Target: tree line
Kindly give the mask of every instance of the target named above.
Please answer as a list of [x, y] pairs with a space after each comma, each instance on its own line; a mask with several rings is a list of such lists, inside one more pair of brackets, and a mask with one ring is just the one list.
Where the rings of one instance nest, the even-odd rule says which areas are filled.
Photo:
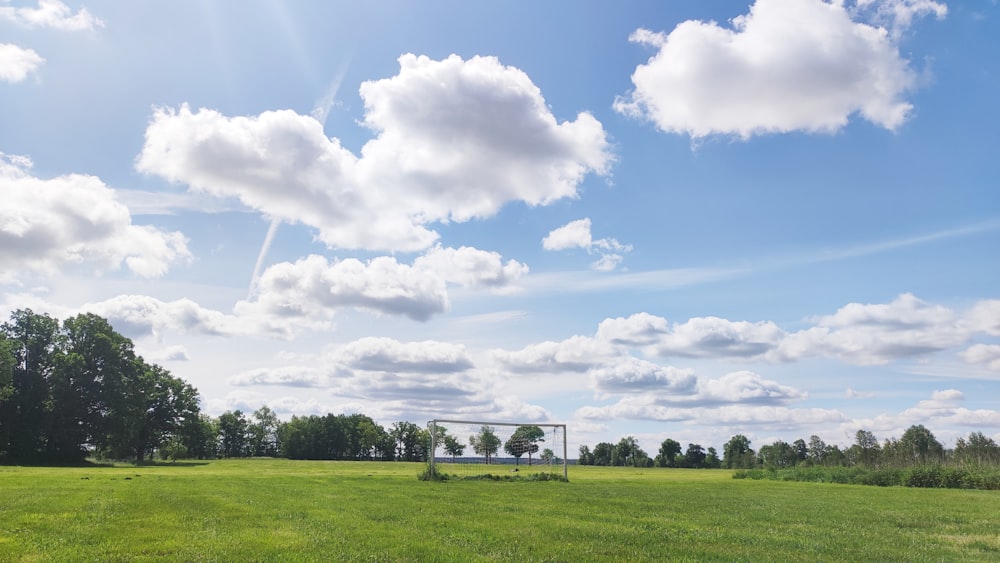
[[663, 441], [656, 456], [652, 458], [638, 446], [636, 439], [630, 435], [615, 444], [600, 442], [592, 450], [586, 445], [580, 446], [578, 464], [589, 465], [651, 467], [751, 469], [785, 469], [795, 467], [860, 467], [870, 469], [899, 468], [937, 464], [1000, 466], [1000, 445], [981, 432], [971, 432], [967, 438], [959, 438], [954, 448], [946, 449], [924, 425], [912, 425], [898, 438], [889, 438], [880, 443], [873, 433], [864, 429], [856, 431], [854, 443], [846, 448], [827, 444], [815, 434], [807, 440], [798, 439], [790, 443], [780, 440], [761, 446], [756, 452], [751, 446], [751, 441], [743, 434], [733, 435], [723, 448], [723, 458], [719, 458], [715, 449], [710, 446], [706, 451], [701, 445], [692, 443], [682, 452], [681, 444], [669, 437]]

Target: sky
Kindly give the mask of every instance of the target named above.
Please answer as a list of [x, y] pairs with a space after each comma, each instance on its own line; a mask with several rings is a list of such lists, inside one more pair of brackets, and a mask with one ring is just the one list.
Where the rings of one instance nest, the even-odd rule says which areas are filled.
[[735, 433], [749, 437], [752, 447], [813, 436], [847, 447], [861, 428], [884, 440], [922, 423], [947, 445], [976, 430], [1000, 440], [1000, 128], [1000, 9], [996, 1], [818, 0], [571, 2], [150, 2], [0, 0], [0, 315], [25, 307], [63, 319], [86, 311], [102, 315], [144, 356], [197, 387], [208, 415], [268, 406], [282, 417], [363, 412], [383, 424], [436, 419], [566, 423], [571, 449], [632, 435], [651, 456], [665, 438], [719, 448]]

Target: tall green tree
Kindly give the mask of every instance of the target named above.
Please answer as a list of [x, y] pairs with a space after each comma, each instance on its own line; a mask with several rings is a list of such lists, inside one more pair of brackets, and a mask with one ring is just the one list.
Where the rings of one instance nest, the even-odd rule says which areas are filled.
[[429, 433], [414, 423], [404, 421], [394, 422], [390, 429], [389, 434], [395, 443], [395, 459], [403, 461], [425, 461], [427, 456], [427, 449], [429, 445]]
[[52, 408], [49, 380], [55, 370], [59, 321], [47, 315], [39, 315], [28, 309], [13, 311], [10, 321], [0, 326], [0, 331], [8, 342], [6, 347], [13, 357], [14, 362], [9, 387], [9, 398], [0, 404], [0, 426], [3, 430], [7, 457], [22, 461], [43, 460], [46, 454], [47, 438], [52, 434], [49, 419]]
[[608, 466], [612, 465], [612, 459], [615, 446], [608, 442], [599, 442], [595, 447], [593, 451], [593, 465], [602, 466]]
[[538, 441], [544, 441], [544, 431], [539, 427], [535, 425], [522, 425], [515, 430], [504, 444], [504, 451], [515, 457], [515, 465], [517, 465], [521, 456], [527, 453], [529, 460], [528, 465], [531, 466], [531, 455], [539, 450]]
[[248, 432], [250, 455], [257, 457], [277, 457], [279, 452], [278, 431], [279, 420], [276, 413], [267, 406], [263, 405], [252, 413], [252, 419], [249, 423]]
[[451, 435], [445, 435], [443, 443], [445, 452], [453, 458], [453, 461], [457, 461], [457, 457], [462, 456], [465, 449], [465, 445], [458, 441], [458, 439]]
[[699, 444], [689, 443], [688, 447], [684, 455], [684, 462], [686, 467], [693, 468], [702, 468], [707, 455], [703, 447]]
[[241, 410], [223, 412], [218, 419], [220, 446], [220, 455], [225, 458], [244, 457], [249, 456], [249, 422]]
[[662, 442], [655, 460], [656, 466], [661, 467], [678, 467], [677, 458], [681, 453], [682, 449], [680, 443], [673, 439], [667, 438]]
[[723, 455], [722, 466], [729, 469], [752, 468], [755, 464], [755, 456], [754, 452], [750, 447], [751, 442], [747, 437], [741, 434], [736, 434], [723, 446]]
[[487, 464], [491, 463], [493, 456], [497, 454], [501, 446], [502, 442], [495, 432], [495, 428], [487, 425], [483, 425], [477, 434], [471, 436], [469, 442], [473, 449], [476, 453], [485, 457]]
[[913, 425], [906, 430], [900, 440], [901, 447], [906, 456], [910, 458], [911, 463], [914, 462], [922, 464], [942, 461], [944, 456], [944, 451], [943, 447], [929, 430], [922, 425]]

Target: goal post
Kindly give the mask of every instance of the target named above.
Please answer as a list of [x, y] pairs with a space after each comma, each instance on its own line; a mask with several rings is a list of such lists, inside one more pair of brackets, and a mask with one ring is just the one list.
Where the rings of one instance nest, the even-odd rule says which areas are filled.
[[439, 472], [462, 478], [500, 478], [507, 477], [546, 478], [553, 476], [568, 481], [567, 440], [565, 424], [434, 419], [427, 423], [430, 440], [428, 460], [430, 474], [435, 475]]

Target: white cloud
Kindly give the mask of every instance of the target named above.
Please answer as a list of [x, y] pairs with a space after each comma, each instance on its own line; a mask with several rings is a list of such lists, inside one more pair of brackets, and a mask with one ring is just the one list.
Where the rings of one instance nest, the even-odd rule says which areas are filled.
[[366, 111], [364, 122], [377, 136], [362, 147], [360, 159], [325, 134], [318, 120], [289, 111], [273, 111], [250, 117], [227, 117], [206, 108], [193, 112], [187, 107], [157, 110], [146, 132], [146, 143], [137, 161], [137, 169], [222, 197], [233, 197], [273, 218], [309, 225], [319, 230], [318, 237], [330, 247], [399, 250], [419, 250], [433, 245], [439, 235], [426, 226], [436, 222], [461, 221], [492, 216], [506, 203], [518, 201], [537, 206], [576, 196], [579, 184], [587, 173], [607, 174], [611, 159], [603, 126], [589, 114], [583, 112], [573, 121], [557, 122], [534, 83], [519, 69], [503, 66], [493, 57], [475, 57], [467, 61], [453, 55], [441, 62], [406, 54], [399, 59], [401, 70], [394, 78], [365, 82], [360, 89]]
[[153, 349], [146, 352], [142, 352], [145, 348], [141, 346], [136, 347], [137, 351], [148, 360], [154, 363], [160, 364], [168, 362], [185, 362], [190, 360], [189, 356], [185, 347], [181, 345], [173, 345], [162, 348]]
[[995, 336], [1000, 336], [1000, 300], [984, 300], [977, 302], [965, 316], [966, 321], [970, 329], [979, 332], [983, 332]]
[[4, 202], [0, 214], [0, 274], [9, 276], [22, 270], [30, 270], [48, 273], [67, 263], [87, 263], [99, 268], [117, 268], [122, 264], [139, 276], [150, 278], [162, 276], [172, 263], [191, 259], [184, 236], [178, 232], [165, 232], [153, 227], [133, 225], [128, 208], [118, 202], [113, 191], [94, 176], [74, 174], [44, 180], [30, 175], [31, 161], [24, 157], [11, 156], [0, 153], [0, 189]]
[[550, 232], [543, 240], [543, 248], [546, 250], [563, 250], [573, 248], [590, 248], [592, 244], [591, 226], [591, 222], [589, 218], [586, 218], [573, 221]]
[[228, 383], [234, 386], [280, 386], [313, 388], [320, 387], [325, 387], [329, 385], [329, 376], [314, 367], [302, 366], [280, 366], [272, 368], [259, 368], [247, 371], [230, 377]]
[[701, 317], [690, 319], [684, 323], [672, 325], [670, 332], [662, 336], [654, 346], [656, 353], [662, 356], [700, 357], [721, 358], [725, 357], [748, 358], [762, 357], [780, 344], [785, 334], [777, 325], [769, 321], [760, 322], [732, 321], [715, 317]]
[[942, 19], [947, 15], [948, 9], [945, 4], [931, 0], [857, 0], [854, 12], [860, 15], [871, 13], [871, 19], [876, 23], [884, 25], [889, 28], [894, 37], [898, 37], [910, 27], [915, 18], [933, 14], [938, 19]]
[[22, 81], [30, 74], [36, 71], [39, 66], [44, 63], [45, 59], [32, 49], [22, 48], [12, 44], [0, 43], [0, 81], [15, 83]]
[[428, 341], [403, 343], [387, 337], [366, 337], [348, 344], [338, 350], [335, 356], [339, 362], [350, 368], [367, 371], [400, 372], [434, 374], [442, 374], [464, 372], [474, 367], [463, 346], [444, 342]]
[[605, 238], [594, 240], [591, 233], [591, 222], [590, 218], [584, 218], [569, 223], [550, 232], [542, 241], [543, 249], [552, 251], [576, 248], [583, 248], [589, 253], [598, 252], [602, 256], [590, 265], [592, 269], [600, 271], [613, 271], [623, 261], [623, 257], [616, 252], [631, 252], [632, 246], [619, 243], [615, 238]]
[[5, 19], [27, 27], [39, 27], [50, 28], [67, 31], [79, 31], [92, 30], [98, 27], [103, 27], [104, 22], [90, 14], [85, 8], [81, 8], [75, 15], [66, 4], [58, 0], [39, 0], [36, 7], [18, 7], [0, 6], [0, 19]]
[[1000, 371], [1000, 345], [975, 344], [960, 354], [964, 361], [970, 364], [983, 365], [994, 371]]
[[[849, 303], [832, 314], [813, 319], [814, 326], [792, 333], [787, 332], [772, 321], [733, 321], [716, 317], [694, 317], [682, 323], [670, 324], [665, 318], [647, 313], [638, 313], [628, 317], [608, 318], [600, 323], [593, 338], [577, 336], [573, 345], [568, 341], [536, 344], [506, 355], [512, 366], [535, 363], [541, 370], [563, 365], [577, 371], [586, 371], [616, 355], [626, 355], [630, 349], [637, 349], [648, 355], [667, 357], [777, 361], [794, 361], [812, 357], [828, 357], [860, 365], [883, 364], [896, 360], [924, 356], [963, 345], [976, 333], [1000, 334], [1000, 300], [979, 301], [963, 314], [942, 306], [927, 303], [910, 294], [903, 294], [891, 302], [882, 304]], [[556, 357], [578, 349], [581, 342], [587, 342], [591, 349], [599, 348], [598, 342], [606, 344], [605, 355], [592, 357], [586, 362], [560, 362]], [[972, 348], [962, 356], [971, 363], [986, 363], [993, 348], [988, 346]]]
[[530, 345], [518, 351], [494, 350], [491, 355], [506, 369], [516, 373], [541, 373], [584, 372], [607, 364], [609, 360], [622, 354], [608, 343], [584, 336], [574, 336], [562, 341], [548, 341]]
[[415, 269], [434, 273], [450, 283], [472, 288], [491, 288], [498, 291], [508, 291], [514, 289], [521, 276], [529, 271], [529, 267], [512, 259], [503, 264], [500, 253], [481, 250], [464, 246], [457, 249], [436, 246], [420, 257], [416, 258], [413, 265]]
[[970, 330], [953, 311], [942, 306], [927, 304], [911, 294], [904, 294], [888, 304], [867, 304], [851, 303], [841, 308], [835, 314], [818, 318], [815, 327], [789, 335], [775, 355], [783, 359], [796, 359], [807, 356], [820, 355], [837, 358], [854, 364], [883, 364], [895, 359], [925, 355], [960, 345], [970, 337]]
[[392, 257], [377, 257], [367, 262], [351, 259], [330, 262], [318, 255], [311, 255], [293, 263], [285, 262], [270, 266], [261, 275], [256, 286], [256, 301], [240, 301], [234, 309], [238, 316], [263, 316], [289, 319], [294, 318], [313, 321], [319, 326], [327, 323], [335, 311], [344, 307], [360, 308], [382, 314], [401, 315], [421, 322], [448, 309], [448, 298], [444, 279], [427, 270], [399, 263]]
[[[121, 333], [132, 338], [138, 338], [149, 335], [159, 339], [168, 331], [216, 336], [250, 335], [262, 330], [258, 327], [251, 326], [245, 320], [203, 307], [189, 299], [185, 298], [167, 302], [153, 297], [141, 295], [120, 295], [107, 300], [86, 304], [80, 307], [81, 312], [90, 312], [104, 317]], [[282, 333], [277, 328], [271, 332]]]
[[590, 370], [592, 384], [600, 393], [613, 394], [648, 392], [680, 394], [691, 394], [695, 392], [697, 383], [693, 370], [660, 365], [647, 361], [631, 357], [625, 357]]
[[664, 132], [687, 134], [695, 138], [716, 134], [737, 135], [745, 139], [757, 134], [797, 131], [830, 132], [842, 129], [852, 114], [860, 113], [866, 120], [893, 131], [903, 123], [913, 107], [903, 97], [915, 84], [915, 76], [892, 38], [884, 29], [853, 20], [842, 3], [819, 0], [756, 0], [748, 14], [733, 18], [731, 30], [714, 22], [684, 21], [668, 34], [639, 29], [629, 39], [655, 48], [659, 51], [645, 64], [638, 66], [632, 76], [634, 92], [615, 101], [615, 108], [622, 113], [651, 121]]
[[758, 425], [770, 427], [781, 426], [800, 431], [804, 426], [845, 422], [846, 418], [841, 412], [831, 409], [805, 408], [791, 408], [783, 406], [739, 405], [726, 405], [710, 407], [697, 407], [671, 406], [654, 403], [648, 397], [625, 397], [615, 404], [607, 406], [586, 406], [576, 410], [576, 417], [588, 420], [649, 420], [665, 422], [680, 422], [708, 427], [731, 426], [745, 429], [747, 425]]
[[612, 319], [606, 319], [599, 324], [596, 336], [599, 339], [616, 344], [631, 346], [647, 346], [657, 342], [670, 331], [667, 319], [644, 312], [631, 315], [626, 318], [620, 317]]

